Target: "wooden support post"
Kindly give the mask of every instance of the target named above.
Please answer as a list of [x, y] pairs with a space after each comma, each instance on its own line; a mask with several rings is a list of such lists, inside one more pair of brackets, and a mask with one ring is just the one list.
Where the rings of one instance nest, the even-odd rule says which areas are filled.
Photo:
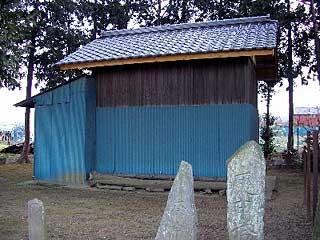
[[318, 134], [319, 136], [318, 130], [314, 130], [313, 133], [313, 224], [314, 222], [317, 208], [318, 198], [318, 159], [319, 155], [318, 144]]
[[296, 128], [297, 140], [297, 149], [299, 152], [299, 146], [300, 148], [299, 143], [299, 127]]
[[306, 192], [307, 180], [307, 170], [306, 172], [307, 168], [307, 149], [305, 145], [303, 148], [302, 156], [303, 160], [303, 167], [304, 183], [304, 187], [303, 200], [303, 204], [306, 205], [306, 196], [307, 190]]
[[307, 214], [307, 219], [308, 221], [311, 220], [311, 183], [310, 160], [310, 155], [311, 147], [310, 149], [311, 134], [309, 130], [307, 133], [307, 146], [306, 171], [306, 196]]

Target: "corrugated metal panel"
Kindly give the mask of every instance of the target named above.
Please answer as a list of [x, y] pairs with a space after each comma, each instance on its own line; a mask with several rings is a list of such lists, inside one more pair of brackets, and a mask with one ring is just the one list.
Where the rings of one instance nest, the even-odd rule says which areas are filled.
[[53, 105], [52, 104], [52, 92], [49, 92], [44, 95], [41, 95], [36, 98], [37, 106]]
[[[83, 78], [66, 85], [36, 98], [36, 103], [35, 140], [35, 174], [38, 179], [77, 184], [81, 184], [85, 182], [86, 174], [93, 169], [87, 162], [88, 159], [92, 160], [89, 155], [94, 153], [94, 141], [89, 142], [86, 138], [86, 133], [89, 129], [95, 133], [95, 112], [92, 116], [87, 109], [89, 106], [94, 109], [95, 101], [94, 80]], [[38, 106], [38, 102], [46, 103], [46, 98], [53, 98], [53, 105]], [[92, 86], [88, 89], [90, 82]], [[94, 99], [89, 102], [90, 97]], [[70, 89], [72, 94], [70, 95]]]
[[[224, 162], [226, 160], [243, 144], [249, 140], [258, 140], [258, 115], [257, 110], [249, 105], [245, 106], [229, 105], [220, 109], [219, 113], [219, 117], [220, 137], [218, 146], [220, 150], [220, 160]], [[227, 175], [226, 168], [222, 168], [220, 174]]]
[[[35, 109], [35, 131], [34, 164], [35, 176], [39, 179], [46, 179], [46, 176], [50, 176], [50, 164], [47, 163], [50, 162], [51, 151], [49, 147], [46, 147], [49, 145], [49, 141], [52, 137], [51, 118], [52, 120], [51, 113], [52, 113], [50, 107], [44, 106], [37, 106]], [[38, 99], [42, 102], [42, 96]], [[47, 123], [45, 128], [44, 123]]]
[[320, 113], [320, 107], [296, 107], [294, 113], [296, 115], [319, 115]]
[[91, 79], [86, 81], [86, 90], [85, 94], [86, 102], [86, 117], [85, 122], [86, 120], [85, 131], [85, 166], [87, 176], [88, 174], [94, 170], [95, 170], [96, 148], [96, 113], [96, 83], [95, 79]]
[[64, 86], [56, 89], [52, 92], [53, 96], [53, 104], [63, 103], [67, 103], [70, 102], [70, 84], [68, 84]]
[[187, 106], [137, 107], [111, 108], [97, 108], [96, 120], [97, 134], [97, 154], [96, 171], [106, 173], [162, 174], [175, 175], [181, 159], [192, 163], [194, 176], [226, 177], [226, 167], [225, 162], [230, 155], [248, 140], [257, 139], [257, 111], [250, 103], [242, 105], [220, 105], [198, 106]]

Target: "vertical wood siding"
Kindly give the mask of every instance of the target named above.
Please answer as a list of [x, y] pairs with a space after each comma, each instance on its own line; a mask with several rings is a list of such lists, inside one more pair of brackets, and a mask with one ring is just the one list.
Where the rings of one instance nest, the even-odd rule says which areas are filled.
[[97, 82], [97, 107], [132, 106], [173, 105], [195, 105], [218, 104], [234, 104], [249, 103], [256, 106], [257, 102], [257, 86], [254, 66], [249, 58], [234, 58], [230, 59], [206, 60], [185, 61], [164, 63], [142, 64], [99, 69], [95, 71]]

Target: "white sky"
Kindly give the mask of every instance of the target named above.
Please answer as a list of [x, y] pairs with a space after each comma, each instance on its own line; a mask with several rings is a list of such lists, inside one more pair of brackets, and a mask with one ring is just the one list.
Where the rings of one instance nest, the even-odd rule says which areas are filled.
[[[26, 95], [25, 83], [22, 83], [23, 86], [22, 86], [21, 90], [17, 89], [13, 91], [10, 91], [4, 88], [0, 90], [0, 128], [12, 128], [14, 125], [19, 124], [24, 124], [24, 119], [25, 109], [21, 107], [18, 107], [12, 106], [16, 103], [21, 101], [25, 99]], [[34, 123], [34, 112], [32, 109], [31, 114], [31, 125], [30, 123], [31, 132], [33, 133], [34, 126], [33, 121]], [[39, 92], [39, 89], [32, 88], [32, 92], [33, 91], [32, 95], [34, 95]]]
[[[24, 124], [24, 108], [18, 107], [14, 107], [13, 105], [21, 100], [25, 99], [25, 86], [20, 90], [10, 91], [6, 89], [0, 89], [0, 127], [4, 127], [4, 125], [9, 127], [15, 124], [19, 123]], [[312, 81], [306, 86], [297, 85], [294, 90], [294, 107], [311, 107], [320, 106], [320, 88], [318, 82]], [[288, 93], [286, 90], [287, 85], [285, 84], [282, 88], [277, 88], [274, 96], [271, 103], [271, 114], [276, 117], [280, 117], [285, 122], [288, 118]], [[259, 98], [258, 103], [259, 114], [263, 114], [266, 110], [266, 106], [265, 101], [261, 102], [261, 98]], [[33, 132], [33, 112], [32, 110], [31, 129]], [[33, 95], [39, 92], [39, 90], [33, 88]]]
[[[310, 80], [308, 86], [298, 83], [294, 90], [294, 107], [313, 107], [320, 106], [320, 87], [318, 82]], [[276, 91], [272, 99], [270, 109], [271, 114], [276, 117], [280, 117], [284, 121], [288, 121], [288, 107], [289, 109], [288, 91], [286, 91], [287, 86], [288, 86], [287, 82], [280, 88], [276, 86]], [[259, 114], [262, 114], [266, 112], [266, 105], [265, 101], [261, 101], [261, 97], [259, 97], [258, 106]]]

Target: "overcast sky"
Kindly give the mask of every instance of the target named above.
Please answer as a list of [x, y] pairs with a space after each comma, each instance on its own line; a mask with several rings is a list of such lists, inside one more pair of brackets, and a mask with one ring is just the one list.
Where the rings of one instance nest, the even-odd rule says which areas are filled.
[[[309, 81], [309, 83], [307, 86], [303, 85], [302, 87], [300, 83], [294, 88], [294, 107], [313, 107], [320, 106], [320, 89], [318, 81]], [[270, 108], [272, 116], [279, 117], [284, 121], [288, 121], [288, 92], [286, 91], [287, 83], [281, 88], [277, 87], [276, 91], [272, 99]], [[258, 106], [259, 114], [266, 112], [266, 105], [265, 101], [261, 102], [261, 98], [259, 98]]]
[[[25, 93], [25, 85], [22, 86], [24, 87], [20, 90], [17, 89], [13, 91], [10, 91], [6, 89], [0, 89], [0, 128], [10, 128], [15, 125], [18, 124], [24, 124], [24, 117], [25, 109], [20, 107], [14, 107], [13, 105], [18, 102], [24, 99], [25, 99], [26, 94]], [[31, 130], [33, 133], [33, 110], [31, 113]], [[39, 90], [33, 89], [33, 91], [32, 95], [33, 95], [39, 92]]]

